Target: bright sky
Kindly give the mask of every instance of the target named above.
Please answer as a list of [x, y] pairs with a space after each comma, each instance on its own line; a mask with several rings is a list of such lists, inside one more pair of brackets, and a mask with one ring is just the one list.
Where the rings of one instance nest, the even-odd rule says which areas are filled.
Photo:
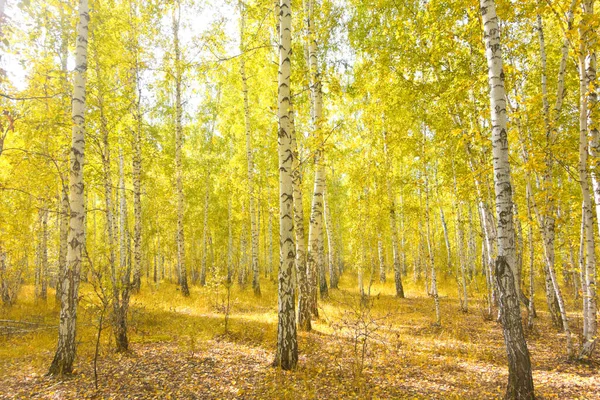
[[[239, 39], [238, 12], [234, 6], [222, 1], [218, 1], [211, 4], [204, 4], [201, 9], [190, 7], [186, 4], [182, 6], [180, 34], [180, 40], [182, 47], [187, 47], [191, 49], [198, 49], [197, 44], [193, 42], [195, 37], [199, 36], [209, 28], [213, 22], [223, 19], [225, 23], [224, 27], [228, 37], [232, 39], [225, 48], [227, 53], [222, 56], [230, 56], [238, 53]], [[2, 56], [2, 66], [7, 72], [9, 80], [18, 92], [26, 88], [28, 68], [20, 63], [19, 54], [9, 53]], [[12, 26], [19, 27], [24, 34], [28, 34], [33, 27], [27, 17], [18, 6], [18, 0], [9, 0], [6, 9], [6, 15]], [[165, 34], [171, 35], [171, 16], [169, 12], [163, 19], [162, 23]], [[203, 51], [193, 55], [194, 59], [188, 61], [198, 61], [215, 58], [209, 52]], [[68, 61], [68, 68], [71, 72], [74, 68], [74, 55], [71, 54]], [[160, 56], [161, 49], [157, 48], [155, 55]], [[92, 26], [94, 17], [92, 8], [91, 12]], [[32, 2], [31, 7], [36, 7], [36, 3]]]

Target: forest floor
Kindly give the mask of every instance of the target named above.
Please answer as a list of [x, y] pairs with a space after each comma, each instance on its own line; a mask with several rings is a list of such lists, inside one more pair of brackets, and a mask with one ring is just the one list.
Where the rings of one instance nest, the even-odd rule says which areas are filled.
[[[217, 285], [200, 288], [194, 287], [190, 298], [183, 298], [173, 284], [144, 286], [142, 293], [132, 298], [130, 332], [131, 352], [116, 355], [110, 328], [102, 333], [97, 363], [98, 385], [95, 389], [93, 364], [99, 312], [93, 292], [83, 285], [78, 332], [79, 344], [75, 375], [63, 381], [45, 377], [55, 347], [58, 310], [52, 299], [43, 304], [33, 302], [33, 288], [24, 286], [17, 304], [0, 310], [0, 319], [28, 321], [51, 326], [31, 333], [0, 337], [0, 398], [89, 399], [125, 398], [196, 399], [310, 399], [315, 398], [478, 399], [501, 398], [507, 381], [506, 359], [501, 328], [495, 321], [485, 318], [481, 300], [472, 300], [468, 314], [460, 312], [451, 283], [441, 289], [442, 327], [434, 327], [434, 301], [425, 295], [421, 285], [406, 284], [407, 299], [393, 297], [393, 282], [372, 285], [372, 301], [366, 304], [359, 301], [353, 280], [345, 275], [338, 290], [331, 290], [329, 300], [320, 302], [320, 318], [313, 323], [313, 332], [299, 334], [299, 361], [297, 371], [287, 372], [271, 367], [276, 343], [277, 303], [275, 282], [262, 280], [262, 297], [255, 299], [250, 288], [241, 291], [235, 284], [230, 295], [230, 313], [227, 334], [225, 330], [226, 291]], [[585, 364], [567, 361], [564, 336], [552, 328], [541, 299], [536, 299], [539, 310], [535, 329], [527, 333], [537, 397], [547, 399], [600, 399], [600, 357]], [[575, 333], [581, 331], [581, 322], [573, 313], [571, 320]]]

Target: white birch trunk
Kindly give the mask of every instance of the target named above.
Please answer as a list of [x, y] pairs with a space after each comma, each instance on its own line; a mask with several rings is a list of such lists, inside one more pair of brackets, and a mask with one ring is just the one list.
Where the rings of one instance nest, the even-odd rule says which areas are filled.
[[274, 362], [275, 365], [285, 370], [295, 369], [298, 359], [298, 355], [294, 301], [293, 272], [296, 259], [293, 231], [293, 192], [292, 165], [294, 157], [291, 146], [292, 138], [290, 117], [291, 38], [291, 0], [280, 0], [280, 35], [278, 89], [278, 108], [279, 128], [278, 139], [279, 181], [280, 191], [279, 195], [280, 215], [280, 264], [278, 280], [278, 331], [277, 350]]
[[48, 269], [48, 209], [43, 205], [39, 212], [40, 220], [39, 261], [39, 298], [43, 300], [47, 300]]
[[127, 324], [127, 314], [129, 303], [130, 275], [129, 250], [129, 235], [127, 227], [128, 216], [124, 172], [124, 159], [121, 148], [119, 151], [119, 183], [118, 187], [119, 207], [119, 270], [113, 277], [113, 289], [114, 293], [113, 306], [114, 312], [113, 331], [115, 336], [116, 352], [126, 352], [128, 349]]
[[61, 184], [60, 197], [60, 213], [59, 217], [60, 221], [59, 234], [59, 244], [58, 267], [55, 298], [56, 304], [60, 304], [62, 293], [62, 285], [66, 268], [66, 260], [68, 248], [67, 239], [68, 241], [69, 223], [69, 197], [68, 188], [64, 185]]
[[527, 325], [529, 330], [533, 330], [534, 323], [533, 319], [536, 316], [534, 302], [534, 294], [535, 270], [534, 266], [535, 260], [535, 252], [533, 234], [533, 220], [531, 200], [531, 196], [528, 189], [526, 199], [527, 197], [527, 214], [529, 225], [528, 230], [529, 252], [529, 296], [530, 294], [528, 309], [528, 323]]
[[402, 281], [402, 271], [400, 261], [400, 256], [398, 246], [397, 227], [396, 208], [395, 195], [393, 190], [391, 178], [392, 172], [392, 166], [390, 157], [388, 152], [387, 133], [384, 129], [383, 134], [383, 147], [386, 169], [386, 188], [389, 211], [389, 219], [392, 247], [392, 253], [394, 272], [394, 279], [396, 292], [396, 296], [403, 299], [405, 296]]
[[[106, 237], [108, 249], [108, 264], [110, 271], [111, 286], [112, 292], [113, 318], [113, 322], [117, 321], [119, 313], [119, 309], [120, 297], [118, 279], [118, 272], [116, 264], [116, 229], [114, 217], [113, 198], [113, 186], [111, 170], [111, 152], [109, 142], [109, 133], [108, 122], [105, 114], [104, 95], [103, 87], [99, 87], [98, 94], [98, 105], [100, 116], [100, 130], [102, 137], [102, 154], [104, 194], [104, 204], [106, 220]], [[95, 59], [96, 75], [99, 81], [103, 81], [97, 55], [95, 51]], [[114, 332], [117, 339], [118, 324], [114, 324], [115, 326]]]
[[330, 201], [330, 195], [328, 191], [324, 195], [324, 205], [325, 223], [327, 235], [328, 251], [328, 263], [330, 279], [330, 287], [337, 289], [338, 287], [338, 273], [336, 264], [336, 260], [334, 238], [333, 224], [331, 212], [329, 205]]
[[[560, 111], [564, 89], [562, 89], [564, 77], [564, 71], [559, 71], [559, 80], [557, 98], [557, 103], [554, 116], [550, 116], [548, 97], [546, 70], [546, 59], [545, 42], [542, 19], [539, 13], [537, 17], [542, 73], [541, 77], [543, 112], [546, 135], [546, 144], [549, 149], [545, 157], [546, 168], [543, 181], [544, 201], [543, 216], [539, 213], [532, 196], [531, 199], [533, 207], [541, 227], [542, 232], [546, 265], [544, 269], [546, 277], [546, 290], [549, 309], [554, 324], [563, 328], [567, 334], [567, 348], [570, 358], [572, 350], [570, 344], [567, 319], [560, 291], [555, 281], [555, 203], [553, 185], [553, 160], [551, 146], [555, 139], [555, 129], [552, 128], [556, 122]], [[568, 47], [565, 53], [563, 47], [563, 58], [568, 57]], [[566, 67], [566, 61], [561, 61], [561, 68]]]
[[254, 169], [252, 143], [251, 139], [252, 135], [251, 128], [247, 78], [246, 74], [244, 53], [245, 49], [244, 41], [245, 31], [245, 10], [242, 2], [240, 2], [240, 48], [242, 55], [240, 58], [240, 72], [242, 80], [242, 86], [244, 107], [246, 146], [249, 208], [251, 231], [251, 267], [253, 275], [252, 285], [255, 296], [260, 296], [261, 292], [260, 290], [258, 254], [258, 247], [259, 235], [257, 223], [256, 206], [256, 201], [254, 193]]
[[207, 171], [205, 182], [205, 191], [203, 221], [202, 248], [201, 270], [200, 271], [199, 282], [198, 282], [200, 286], [205, 286], [206, 282], [207, 269], [208, 247], [208, 224], [210, 192], [210, 179]]
[[440, 207], [440, 216], [443, 230], [445, 246], [446, 246], [447, 258], [447, 270], [450, 271], [452, 270], [452, 263], [451, 250], [448, 231], [447, 225], [442, 207]]
[[482, 269], [486, 276], [486, 284], [488, 289], [487, 294], [488, 316], [492, 316], [492, 309], [493, 305], [496, 301], [496, 287], [492, 276], [493, 262], [493, 253], [494, 249], [493, 242], [495, 238], [491, 224], [493, 219], [488, 206], [484, 201], [480, 182], [476, 175], [472, 160], [469, 159], [468, 164], [473, 175], [477, 196], [478, 213], [480, 218], [482, 230], [484, 237], [482, 243]]
[[[594, 35], [589, 31], [589, 27], [582, 25], [580, 29], [580, 46], [579, 63], [580, 85], [580, 138], [579, 153], [580, 157], [579, 174], [583, 200], [586, 252], [586, 261], [583, 276], [586, 286], [584, 296], [587, 300], [583, 311], [584, 321], [584, 342], [579, 355], [580, 358], [587, 358], [591, 356], [595, 347], [597, 332], [596, 277], [595, 240], [594, 242], [592, 200], [588, 180], [588, 133], [592, 140], [589, 144], [593, 159], [598, 148], [598, 133], [593, 112], [597, 102], [597, 95], [593, 87], [596, 77], [596, 59], [593, 51], [595, 43]], [[584, 0], [582, 4], [585, 15], [593, 15], [593, 0]], [[596, 171], [592, 167], [592, 182], [596, 181], [593, 188], [600, 187], [596, 179]], [[597, 211], [600, 210], [600, 197], [596, 202]]]
[[499, 291], [500, 313], [508, 359], [509, 373], [506, 398], [517, 399], [534, 399], [534, 391], [530, 359], [524, 336], [520, 312], [520, 303], [514, 279], [516, 266], [515, 235], [513, 223], [513, 210], [511, 176], [509, 161], [508, 134], [506, 111], [506, 95], [504, 87], [504, 77], [499, 24], [494, 0], [480, 0], [489, 80], [492, 133], [494, 184], [496, 203], [498, 255], [496, 260], [495, 275]]
[[426, 143], [426, 135], [425, 128], [423, 128], [423, 145], [422, 149], [423, 161], [424, 188], [425, 196], [425, 213], [426, 237], [431, 273], [431, 295], [434, 299], [435, 313], [435, 326], [441, 326], [441, 317], [439, 299], [437, 287], [437, 280], [435, 264], [433, 243], [434, 239], [432, 234], [430, 216], [430, 212], [429, 179], [427, 170]]
[[386, 279], [385, 257], [384, 254], [383, 243], [381, 237], [381, 235], [378, 235], [378, 240], [377, 244], [378, 248], [379, 273], [379, 282], [381, 283], [385, 283]]
[[271, 280], [274, 280], [273, 273], [273, 232], [272, 215], [272, 211], [269, 206], [268, 215], [268, 239], [267, 262], [267, 267], [269, 276]]
[[[240, 256], [239, 260], [240, 260], [238, 271], [238, 284], [243, 287], [246, 283], [246, 276], [247, 254], [246, 250], [247, 244], [247, 239], [246, 226], [243, 222], [240, 234]], [[245, 209], [244, 205], [242, 205], [242, 217], [244, 217]]]
[[83, 175], [85, 136], [86, 81], [89, 13], [87, 0], [79, 0], [79, 18], [77, 30], [74, 83], [72, 106], [72, 142], [70, 156], [69, 194], [69, 223], [68, 244], [66, 266], [63, 278], [57, 349], [49, 370], [50, 375], [62, 375], [72, 373], [76, 347], [76, 326], [80, 269], [82, 260], [84, 237], [84, 184]]
[[296, 137], [294, 111], [291, 107], [290, 111], [291, 145], [293, 157], [292, 174], [293, 192], [294, 222], [296, 245], [296, 275], [298, 283], [298, 308], [297, 319], [298, 328], [303, 331], [309, 331], [312, 329], [311, 324], [311, 284], [309, 281], [309, 272], [307, 269], [307, 257], [305, 241], [305, 230], [303, 204], [302, 183], [302, 174]]
[[455, 200], [456, 220], [456, 239], [457, 257], [460, 270], [460, 278], [456, 277], [458, 281], [460, 279], [459, 289], [460, 307], [463, 312], [468, 312], [468, 301], [467, 282], [465, 262], [466, 257], [464, 245], [464, 224], [462, 216], [462, 203], [458, 198], [458, 194], [456, 178], [456, 174], [453, 162], [453, 192]]
[[322, 124], [323, 120], [322, 109], [323, 105], [321, 81], [317, 56], [317, 41], [314, 29], [314, 0], [305, 0], [305, 10], [308, 46], [308, 61], [310, 72], [311, 105], [314, 134], [317, 143], [314, 158], [315, 174], [310, 219], [308, 241], [308, 277], [311, 288], [311, 311], [314, 316], [318, 316], [316, 287], [318, 283], [322, 299], [328, 297], [326, 278], [322, 273], [324, 269], [321, 262], [324, 258], [322, 254], [323, 228], [323, 196], [325, 185], [325, 177]]
[[232, 282], [233, 266], [233, 243], [232, 220], [232, 203], [231, 194], [228, 194], [228, 219], [227, 223], [228, 227], [227, 263], [227, 283], [229, 286]]
[[136, 86], [137, 92], [135, 118], [136, 122], [136, 126], [133, 132], [133, 149], [132, 170], [133, 192], [134, 224], [134, 231], [133, 240], [134, 244], [133, 267], [133, 281], [132, 290], [139, 291], [141, 287], [142, 248], [142, 216], [141, 193], [142, 142], [142, 123], [141, 100], [141, 94], [140, 69], [137, 51], [135, 57], [135, 66]]

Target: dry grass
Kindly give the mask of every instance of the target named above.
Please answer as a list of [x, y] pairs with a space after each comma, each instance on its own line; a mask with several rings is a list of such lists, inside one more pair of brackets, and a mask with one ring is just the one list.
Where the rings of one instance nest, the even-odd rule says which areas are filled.
[[[370, 291], [374, 297], [369, 319], [376, 321], [376, 334], [369, 338], [363, 368], [358, 372], [353, 367], [356, 361], [355, 342], [350, 326], [360, 309], [353, 279], [346, 274], [341, 283], [342, 290], [332, 291], [330, 299], [321, 303], [320, 318], [313, 324], [314, 332], [299, 334], [300, 359], [298, 370], [290, 374], [270, 367], [276, 342], [276, 288], [274, 282], [262, 282], [263, 296], [257, 300], [248, 289], [233, 288], [230, 333], [224, 336], [224, 289], [216, 287], [193, 288], [191, 298], [183, 298], [174, 285], [165, 283], [158, 288], [146, 286], [141, 294], [133, 297], [130, 318], [132, 353], [124, 356], [112, 353], [112, 337], [109, 329], [103, 334], [99, 370], [100, 374], [99, 389], [94, 389], [91, 362], [94, 348], [96, 312], [89, 287], [83, 286], [79, 323], [78, 374], [65, 381], [56, 381], [43, 376], [52, 358], [56, 337], [55, 329], [0, 339], [0, 398], [11, 398], [177, 398], [441, 398], [501, 398], [506, 378], [506, 362], [501, 329], [496, 322], [483, 320], [481, 303], [473, 300], [469, 314], [460, 313], [452, 282], [441, 283], [442, 328], [431, 326], [434, 319], [433, 301], [424, 295], [422, 285], [406, 284], [407, 299], [394, 298], [392, 284], [375, 284]], [[568, 362], [564, 355], [564, 337], [551, 326], [545, 313], [540, 311], [535, 332], [527, 333], [537, 393], [540, 398], [600, 398], [600, 377], [597, 361], [587, 365]], [[2, 309], [1, 319], [31, 320], [52, 325], [57, 323], [58, 311], [51, 297], [46, 304], [33, 302], [33, 288], [24, 287], [18, 304], [9, 309]], [[543, 299], [537, 299], [539, 309], [544, 309]]]

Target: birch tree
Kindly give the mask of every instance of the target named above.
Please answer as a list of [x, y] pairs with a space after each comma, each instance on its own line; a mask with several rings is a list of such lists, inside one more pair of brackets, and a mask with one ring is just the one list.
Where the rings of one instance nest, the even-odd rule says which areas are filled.
[[307, 268], [305, 238], [305, 232], [303, 202], [302, 183], [302, 174], [296, 136], [295, 123], [293, 106], [290, 105], [291, 150], [293, 157], [292, 173], [293, 195], [294, 228], [296, 243], [296, 273], [298, 284], [298, 295], [297, 324], [299, 329], [303, 331], [309, 331], [312, 329], [311, 324], [311, 318], [310, 301], [311, 291], [309, 279], [309, 272]]
[[142, 206], [141, 197], [142, 193], [141, 186], [142, 160], [142, 130], [143, 118], [141, 105], [142, 99], [142, 89], [141, 74], [139, 40], [137, 36], [139, 27], [137, 23], [137, 2], [132, 2], [130, 13], [132, 36], [134, 44], [134, 64], [132, 74], [135, 80], [135, 102], [134, 115], [135, 126], [132, 130], [133, 138], [132, 178], [133, 182], [133, 196], [134, 224], [133, 241], [134, 245], [133, 252], [133, 277], [132, 290], [139, 291], [141, 287], [142, 247]]
[[[596, 272], [595, 245], [593, 230], [593, 219], [592, 200], [588, 180], [588, 145], [591, 154], [597, 156], [600, 141], [596, 124], [594, 112], [597, 102], [597, 95], [595, 89], [596, 81], [596, 57], [594, 51], [595, 34], [591, 32], [585, 21], [581, 21], [579, 29], [580, 38], [579, 55], [580, 101], [580, 110], [579, 177], [583, 200], [583, 219], [585, 235], [585, 247], [586, 251], [585, 266], [582, 273], [585, 290], [583, 294], [584, 302], [583, 314], [584, 318], [583, 334], [584, 342], [579, 357], [584, 358], [589, 357], [593, 352], [597, 338]], [[584, 15], [589, 19], [593, 14], [594, 0], [583, 0], [582, 5]], [[592, 174], [592, 181], [594, 185], [594, 194], [599, 193], [597, 204], [600, 197], [600, 191], [595, 190], [600, 186], [596, 178], [596, 170]], [[588, 133], [591, 138], [591, 143], [588, 143]]]
[[182, 155], [183, 139], [182, 116], [182, 68], [181, 55], [179, 43], [179, 24], [181, 12], [181, 6], [178, 0], [176, 6], [173, 10], [173, 40], [175, 57], [174, 61], [175, 81], [175, 164], [176, 186], [177, 218], [176, 238], [177, 254], [177, 262], [179, 273], [178, 281], [183, 295], [187, 297], [190, 293], [188, 287], [185, 254], [184, 223], [185, 203], [183, 189], [183, 178]]
[[47, 298], [48, 274], [48, 269], [49, 265], [48, 260], [48, 210], [46, 207], [42, 206], [39, 211], [39, 225], [38, 240], [37, 263], [37, 269], [36, 296], [38, 298], [45, 301]]
[[[561, 292], [555, 276], [555, 222], [556, 204], [553, 185], [554, 171], [554, 162], [551, 148], [556, 139], [556, 121], [560, 114], [565, 93], [564, 85], [569, 43], [568, 38], [564, 39], [562, 44], [557, 86], [556, 101], [552, 115], [550, 111], [547, 83], [546, 68], [546, 49], [542, 17], [538, 13], [537, 17], [538, 29], [538, 37], [540, 45], [542, 100], [542, 112], [546, 137], [547, 153], [545, 159], [546, 169], [544, 173], [543, 184], [544, 200], [545, 204], [542, 217], [538, 211], [532, 197], [532, 206], [538, 217], [541, 227], [543, 239], [545, 260], [546, 294], [549, 308], [554, 324], [562, 327], [567, 335], [567, 348], [570, 357], [572, 352], [568, 322], [565, 308]], [[576, 2], [572, 1], [567, 16], [567, 24], [570, 30], [573, 18], [573, 11]], [[529, 192], [531, 192], [531, 185], [528, 180]]]
[[278, 118], [279, 122], [278, 143], [279, 175], [280, 237], [280, 265], [278, 275], [278, 319], [277, 350], [274, 362], [275, 365], [285, 370], [295, 369], [298, 359], [298, 347], [296, 333], [296, 323], [294, 303], [293, 272], [296, 258], [293, 231], [293, 222], [292, 218], [293, 206], [293, 176], [292, 165], [294, 156], [292, 150], [292, 138], [290, 122], [290, 116], [291, 39], [291, 31], [292, 13], [290, 0], [280, 0], [279, 61], [278, 88]]
[[308, 275], [311, 288], [311, 311], [314, 316], [318, 316], [316, 286], [319, 285], [321, 297], [325, 299], [328, 295], [326, 278], [322, 272], [324, 271], [322, 248], [323, 238], [323, 196], [326, 178], [324, 165], [323, 136], [322, 128], [323, 120], [323, 110], [322, 87], [317, 55], [318, 48], [316, 35], [314, 31], [314, 0], [305, 0], [305, 11], [308, 46], [308, 62], [310, 70], [310, 80], [312, 120], [316, 146], [314, 157], [315, 175], [311, 206], [308, 242]]
[[252, 144], [252, 137], [249, 102], [248, 95], [248, 88], [245, 59], [244, 53], [246, 49], [244, 40], [245, 38], [245, 8], [241, 1], [239, 5], [240, 11], [240, 50], [242, 54], [240, 58], [240, 72], [242, 80], [242, 87], [244, 107], [244, 114], [246, 145], [248, 186], [249, 206], [250, 221], [251, 225], [251, 265], [253, 277], [252, 284], [255, 296], [260, 296], [259, 266], [258, 257], [259, 236], [256, 205], [256, 200], [254, 192], [254, 168]]
[[78, 10], [79, 16], [77, 30], [75, 61], [74, 87], [72, 98], [72, 141], [70, 155], [69, 193], [69, 222], [68, 245], [65, 269], [61, 286], [61, 307], [59, 323], [57, 349], [49, 369], [49, 375], [60, 376], [72, 373], [76, 350], [76, 327], [80, 269], [82, 264], [84, 227], [84, 184], [83, 173], [85, 141], [86, 82], [89, 14], [87, 0], [80, 0]]
[[129, 344], [127, 333], [127, 314], [129, 306], [131, 266], [128, 255], [129, 251], [129, 235], [127, 225], [127, 204], [124, 171], [124, 159], [121, 148], [119, 151], [119, 182], [118, 186], [119, 202], [119, 225], [118, 229], [119, 237], [119, 271], [113, 269], [112, 273], [113, 295], [114, 333], [117, 352], [127, 352]]
[[434, 243], [435, 241], [433, 235], [434, 233], [431, 228], [430, 205], [430, 198], [429, 177], [426, 151], [427, 133], [427, 128], [423, 127], [423, 143], [422, 147], [424, 188], [425, 196], [425, 209], [426, 239], [430, 265], [431, 277], [431, 288], [430, 295], [433, 297], [435, 309], [435, 326], [441, 326], [441, 316], [437, 282], [437, 274], [434, 255]]
[[386, 184], [389, 212], [389, 219], [391, 236], [394, 273], [394, 279], [396, 292], [396, 296], [403, 299], [405, 296], [402, 281], [402, 273], [398, 246], [397, 229], [396, 204], [391, 179], [392, 169], [391, 160], [389, 154], [387, 133], [384, 129], [383, 136], [383, 149], [385, 161], [386, 175]]
[[515, 235], [513, 223], [513, 211], [511, 177], [509, 161], [508, 134], [506, 110], [506, 95], [504, 87], [504, 77], [500, 33], [495, 0], [480, 0], [480, 4], [482, 16], [490, 93], [490, 107], [491, 111], [494, 182], [496, 201], [498, 255], [495, 264], [495, 278], [499, 291], [500, 314], [508, 359], [509, 374], [505, 399], [534, 399], [534, 392], [530, 358], [522, 327], [519, 299], [514, 279], [516, 264]]
[[334, 240], [334, 235], [332, 218], [331, 211], [329, 206], [330, 200], [330, 192], [328, 191], [324, 193], [324, 213], [327, 236], [328, 249], [327, 254], [330, 279], [330, 287], [337, 289], [338, 287], [338, 273], [336, 265], [336, 260]]

